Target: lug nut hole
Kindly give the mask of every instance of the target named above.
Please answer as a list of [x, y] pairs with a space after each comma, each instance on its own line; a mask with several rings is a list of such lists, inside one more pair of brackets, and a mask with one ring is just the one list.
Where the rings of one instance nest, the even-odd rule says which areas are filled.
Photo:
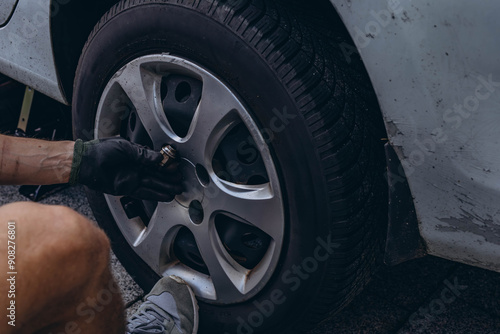
[[195, 200], [190, 203], [189, 210], [189, 215], [191, 220], [194, 224], [198, 225], [202, 223], [204, 218], [204, 213], [203, 208], [200, 202], [196, 200]]

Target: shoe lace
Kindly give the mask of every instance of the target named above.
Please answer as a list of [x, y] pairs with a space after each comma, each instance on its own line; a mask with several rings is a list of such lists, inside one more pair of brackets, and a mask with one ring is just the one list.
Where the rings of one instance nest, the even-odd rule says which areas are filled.
[[129, 320], [128, 325], [128, 329], [127, 334], [148, 334], [165, 333], [166, 329], [164, 322], [165, 320], [169, 320], [155, 310], [151, 308], [144, 308], [140, 313], [136, 314]]

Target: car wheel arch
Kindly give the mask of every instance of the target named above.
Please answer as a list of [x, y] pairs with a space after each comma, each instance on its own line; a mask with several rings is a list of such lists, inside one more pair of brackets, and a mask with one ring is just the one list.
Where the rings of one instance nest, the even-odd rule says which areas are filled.
[[75, 74], [81, 52], [90, 34], [104, 13], [105, 13], [119, 0], [91, 0], [83, 2], [79, 1], [74, 1], [52, 0], [50, 8], [50, 30], [53, 55], [59, 80], [59, 85], [62, 93], [68, 103], [71, 104]]

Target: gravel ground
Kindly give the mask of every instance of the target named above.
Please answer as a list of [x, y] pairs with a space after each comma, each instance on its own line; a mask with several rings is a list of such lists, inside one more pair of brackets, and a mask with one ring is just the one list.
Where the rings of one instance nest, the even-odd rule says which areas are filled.
[[[377, 333], [408, 334], [412, 333], [489, 334], [500, 333], [500, 274], [429, 256], [390, 268], [381, 268], [367, 288], [341, 313], [328, 319], [307, 334], [344, 333]], [[132, 313], [140, 304], [144, 293], [133, 281], [113, 254], [111, 263], [113, 272], [122, 290], [128, 314]], [[48, 204], [63, 204], [94, 220], [91, 210], [81, 187], [75, 187], [66, 189], [41, 202]], [[18, 187], [0, 186], [0, 205], [16, 201], [26, 201], [18, 192]]]

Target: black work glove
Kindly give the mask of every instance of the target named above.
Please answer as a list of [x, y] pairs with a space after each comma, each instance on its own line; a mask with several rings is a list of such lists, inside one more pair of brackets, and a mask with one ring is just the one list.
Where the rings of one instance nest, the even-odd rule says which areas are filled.
[[159, 167], [159, 163], [163, 160], [163, 155], [159, 153], [121, 138], [116, 137], [85, 142], [81, 140], [76, 140], [70, 179], [71, 184], [79, 183], [85, 185], [94, 190], [117, 196], [128, 196], [139, 199], [161, 201], [171, 201], [175, 196], [183, 191], [181, 184], [182, 180], [181, 174], [177, 170], [178, 162], [169, 163], [163, 167]]

